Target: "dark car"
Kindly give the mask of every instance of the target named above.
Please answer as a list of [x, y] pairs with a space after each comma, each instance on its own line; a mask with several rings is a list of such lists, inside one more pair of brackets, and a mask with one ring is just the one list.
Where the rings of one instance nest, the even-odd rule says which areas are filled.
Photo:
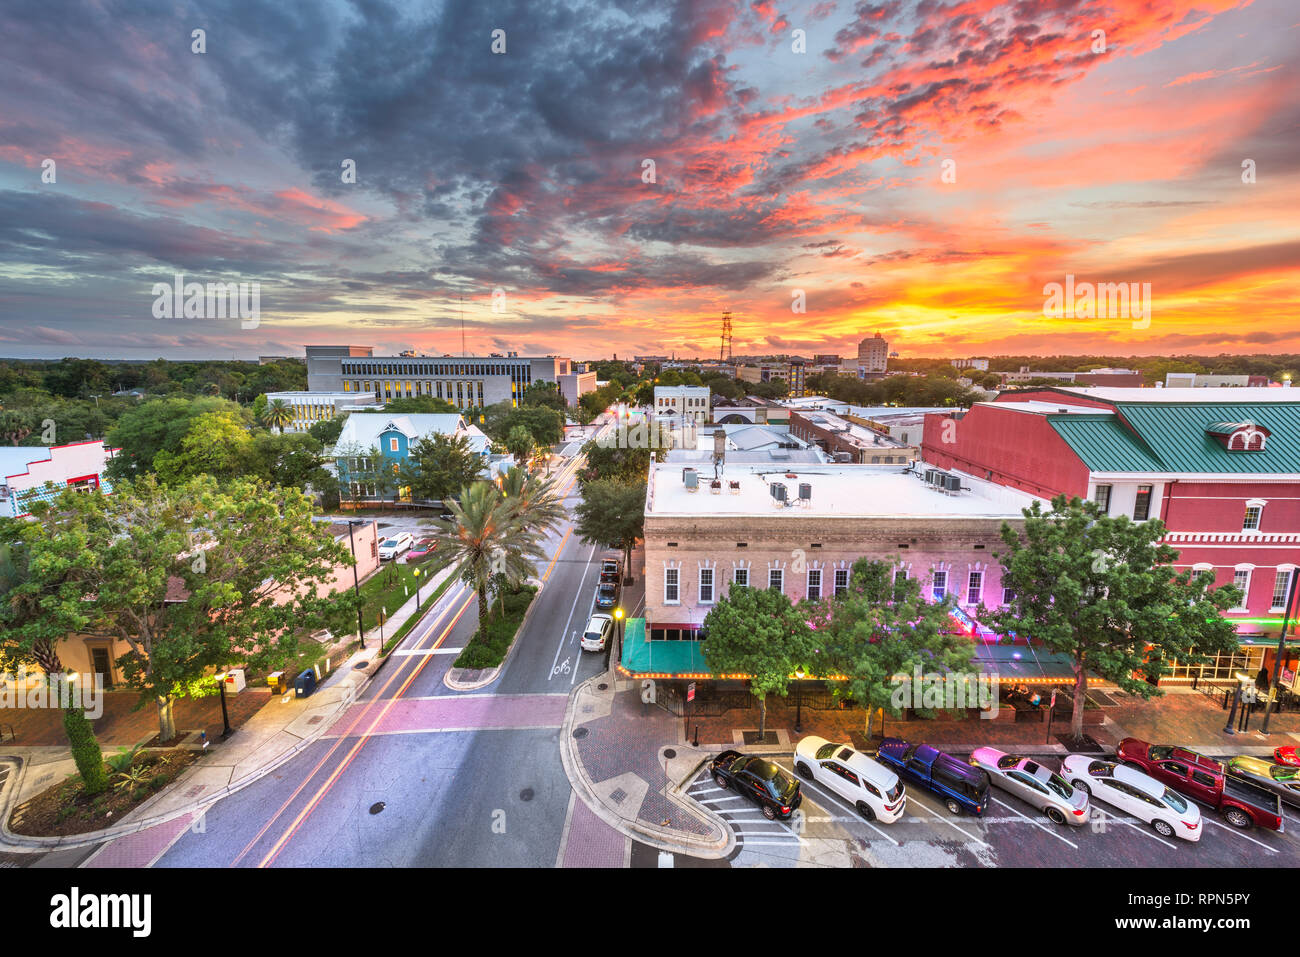
[[618, 582], [621, 571], [621, 563], [618, 559], [610, 558], [602, 560], [600, 572], [600, 582]]
[[989, 801], [990, 777], [984, 770], [970, 765], [925, 744], [910, 744], [902, 739], [886, 738], [881, 744], [877, 754], [882, 763], [894, 770], [906, 781], [914, 782], [939, 797], [952, 814], [964, 812], [980, 816], [987, 808]]
[[595, 607], [602, 609], [611, 609], [616, 606], [618, 599], [618, 585], [613, 582], [601, 582], [598, 586], [595, 601]]
[[744, 755], [734, 750], [727, 750], [713, 760], [710, 767], [714, 780], [720, 788], [732, 788], [759, 804], [761, 811], [769, 819], [787, 819], [802, 802], [799, 782], [776, 764], [761, 757]]
[[1238, 756], [1230, 759], [1227, 764], [1230, 771], [1240, 777], [1277, 794], [1282, 801], [1293, 806], [1300, 806], [1300, 767], [1272, 763], [1262, 759], [1248, 756]]

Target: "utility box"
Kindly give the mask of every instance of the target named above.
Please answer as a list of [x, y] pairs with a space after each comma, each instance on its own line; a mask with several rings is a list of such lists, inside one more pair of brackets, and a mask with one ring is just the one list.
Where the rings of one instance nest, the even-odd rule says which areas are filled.
[[307, 669], [300, 673], [295, 680], [295, 691], [296, 697], [307, 697], [316, 690], [317, 684], [316, 676], [313, 670]]
[[225, 674], [224, 679], [224, 689], [227, 694], [238, 693], [245, 689], [246, 685], [245, 669], [230, 669]]
[[273, 694], [282, 695], [288, 693], [288, 680], [286, 672], [282, 671], [276, 671], [267, 676], [268, 684]]

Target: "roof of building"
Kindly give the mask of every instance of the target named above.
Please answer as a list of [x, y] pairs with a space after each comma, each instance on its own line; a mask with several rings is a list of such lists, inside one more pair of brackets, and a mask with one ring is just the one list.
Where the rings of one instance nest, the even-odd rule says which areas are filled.
[[19, 474], [29, 471], [28, 465], [33, 462], [51, 460], [50, 448], [43, 447], [17, 446], [19, 447], [0, 447], [0, 479]]
[[336, 443], [336, 448], [355, 446], [366, 449], [378, 443], [379, 436], [393, 427], [410, 439], [435, 434], [449, 435], [468, 432], [462, 416], [454, 413], [401, 414], [395, 415], [384, 412], [352, 412], [346, 420]]
[[[727, 450], [725, 464], [764, 464], [783, 467], [793, 464], [820, 464], [828, 461], [826, 454], [815, 448], [764, 448], [745, 450]], [[703, 449], [671, 449], [666, 453], [665, 462], [695, 466], [702, 469], [712, 470], [712, 451]]]
[[[711, 473], [699, 470], [699, 487], [691, 491], [684, 481], [684, 466], [678, 462], [651, 463], [646, 510], [647, 516], [770, 515], [793, 518], [848, 517], [891, 517], [922, 515], [931, 518], [981, 518], [1018, 519], [1035, 496], [951, 470], [947, 474], [960, 476], [962, 492], [947, 495], [925, 484], [922, 474], [894, 466], [832, 464], [787, 466], [727, 462], [719, 495], [710, 490]], [[791, 505], [778, 506], [770, 490], [770, 483], [784, 483]], [[812, 496], [806, 506], [799, 503], [800, 485], [809, 484]], [[733, 492], [730, 482], [738, 483]]]
[[861, 449], [900, 449], [908, 447], [888, 435], [829, 412], [821, 410], [799, 410], [798, 415], [815, 426], [836, 434], [839, 440]]

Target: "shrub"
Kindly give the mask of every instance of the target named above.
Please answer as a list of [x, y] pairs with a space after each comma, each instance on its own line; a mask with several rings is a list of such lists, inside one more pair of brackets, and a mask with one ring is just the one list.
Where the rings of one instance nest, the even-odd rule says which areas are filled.
[[90, 723], [81, 708], [67, 708], [62, 719], [76, 765], [81, 776], [86, 794], [91, 795], [102, 794], [109, 786], [108, 771], [103, 758], [102, 752], [96, 740]]
[[506, 592], [501, 603], [504, 607], [504, 614], [500, 610], [500, 606], [494, 604], [494, 608], [485, 627], [477, 632], [454, 662], [455, 668], [484, 669], [500, 665], [512, 644], [524, 616], [537, 590], [535, 586], [522, 585], [518, 589]]

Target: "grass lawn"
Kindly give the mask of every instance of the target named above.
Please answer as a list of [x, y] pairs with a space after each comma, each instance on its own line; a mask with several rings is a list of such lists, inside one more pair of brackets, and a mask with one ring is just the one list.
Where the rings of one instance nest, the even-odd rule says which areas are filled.
[[[382, 608], [386, 619], [415, 594], [417, 579], [420, 584], [422, 604], [430, 594], [428, 583], [441, 567], [436, 559], [431, 562], [413, 565], [395, 561], [388, 562], [360, 586], [363, 605], [362, 619], [364, 628], [367, 632], [379, 624], [379, 613]], [[415, 572], [417, 568], [419, 572], [418, 580]]]

